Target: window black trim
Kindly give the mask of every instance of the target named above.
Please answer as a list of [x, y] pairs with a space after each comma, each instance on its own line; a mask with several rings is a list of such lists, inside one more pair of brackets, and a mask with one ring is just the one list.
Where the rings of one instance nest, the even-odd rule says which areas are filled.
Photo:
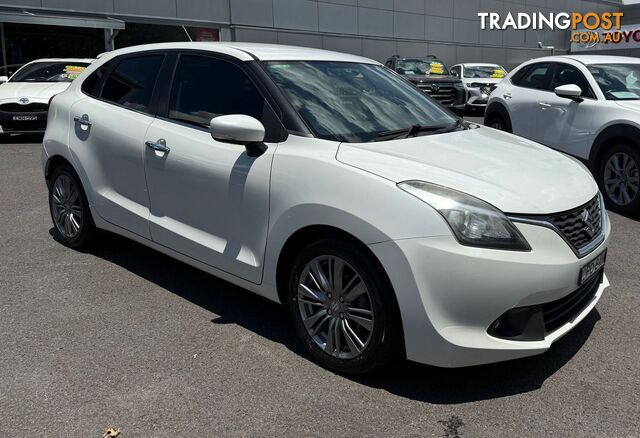
[[239, 68], [249, 79], [258, 91], [274, 114], [280, 125], [280, 133], [274, 133], [274, 138], [265, 138], [265, 142], [280, 143], [285, 141], [288, 137], [288, 131], [283, 124], [283, 114], [281, 108], [269, 93], [263, 84], [248, 65], [256, 61], [241, 61], [232, 56], [217, 52], [202, 50], [177, 49], [173, 58], [163, 75], [160, 87], [155, 87], [160, 89], [158, 99], [158, 106], [156, 109], [156, 117], [162, 120], [183, 126], [208, 132], [208, 129], [196, 125], [178, 121], [169, 117], [169, 110], [171, 94], [179, 62], [181, 56], [199, 56], [229, 63]]
[[[527, 70], [522, 74], [520, 70], [514, 76], [511, 81], [514, 86], [521, 88], [545, 92], [549, 92], [553, 93], [553, 90], [550, 89], [552, 81], [555, 75], [555, 68], [557, 63], [553, 61], [544, 61], [540, 62], [535, 62], [522, 68]], [[522, 80], [525, 75], [536, 66], [544, 65], [549, 63], [549, 68], [551, 72], [546, 88], [539, 88], [529, 87], [514, 83], [515, 76], [518, 76], [518, 80]]]
[[[133, 52], [114, 57], [97, 67], [90, 75], [96, 71], [101, 67], [110, 63], [114, 63], [107, 70], [102, 78], [100, 79], [99, 92], [98, 96], [92, 95], [82, 90], [83, 81], [80, 85], [80, 91], [85, 95], [89, 97], [114, 106], [152, 117], [156, 117], [158, 115], [153, 111], [155, 107], [155, 101], [161, 72], [167, 61], [170, 50], [149, 50], [147, 51]], [[113, 102], [113, 101], [102, 98], [102, 94], [106, 80], [120, 64], [123, 60], [131, 58], [137, 58], [147, 56], [156, 56], [159, 55], [164, 55], [155, 83], [148, 109], [150, 111], [142, 111]]]
[[555, 93], [553, 86], [558, 70], [564, 66], [570, 67], [574, 69], [583, 77], [584, 81], [588, 86], [588, 94], [579, 96], [583, 99], [598, 100], [596, 95], [588, 80], [582, 71], [577, 67], [571, 64], [564, 62], [555, 62], [555, 66], [554, 68], [553, 75], [550, 82], [550, 91]]

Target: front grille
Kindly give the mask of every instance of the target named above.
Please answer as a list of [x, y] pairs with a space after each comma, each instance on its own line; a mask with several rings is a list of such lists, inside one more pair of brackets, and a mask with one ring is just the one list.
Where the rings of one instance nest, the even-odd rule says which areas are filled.
[[545, 331], [548, 334], [558, 329], [571, 320], [585, 309], [593, 299], [603, 278], [603, 271], [598, 275], [594, 275], [594, 277], [572, 293], [558, 300], [543, 304], [542, 307]]
[[579, 257], [583, 257], [597, 247], [598, 243], [604, 240], [604, 231], [603, 227], [604, 217], [603, 203], [599, 194], [587, 203], [577, 208], [564, 212], [548, 215], [534, 215], [530, 216], [514, 215], [509, 217], [516, 222], [530, 223], [537, 225], [547, 226], [557, 232], [570, 246]]
[[451, 105], [455, 103], [457, 95], [457, 89], [450, 84], [437, 84], [421, 83], [416, 85], [424, 92], [441, 103], [447, 105]]
[[16, 103], [8, 103], [0, 105], [0, 111], [5, 112], [17, 113], [28, 112], [47, 112], [49, 106], [45, 103], [32, 103], [24, 105]]
[[602, 211], [599, 196], [596, 196], [592, 201], [578, 208], [568, 212], [555, 215], [549, 217], [550, 222], [560, 231], [576, 250], [581, 250], [599, 236], [602, 230]]

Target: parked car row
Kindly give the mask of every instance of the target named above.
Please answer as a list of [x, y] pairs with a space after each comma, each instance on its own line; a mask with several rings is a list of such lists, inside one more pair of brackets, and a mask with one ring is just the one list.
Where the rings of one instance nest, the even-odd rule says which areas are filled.
[[[99, 228], [120, 234], [288, 306], [295, 331], [312, 356], [325, 367], [345, 373], [369, 373], [400, 357], [438, 366], [457, 367], [519, 358], [544, 352], [588, 315], [609, 285], [604, 270], [611, 228], [603, 198], [589, 170], [575, 159], [526, 138], [461, 120], [437, 102], [445, 94], [431, 85], [450, 84], [458, 104], [465, 87], [436, 60], [391, 59], [391, 69], [367, 58], [315, 49], [238, 42], [232, 43], [165, 43], [121, 49], [102, 56], [51, 101], [42, 157], [55, 239], [75, 249], [91, 244]], [[615, 61], [614, 72], [594, 62], [591, 97], [576, 90], [575, 80], [561, 75], [560, 95], [572, 96], [570, 107], [610, 97], [628, 115], [634, 71], [629, 62]], [[521, 130], [510, 104], [529, 105], [517, 99], [531, 89], [511, 83], [548, 85], [556, 72], [555, 60], [529, 64], [508, 76], [491, 95], [488, 120], [500, 114], [504, 130]], [[459, 66], [463, 80], [486, 81], [503, 73], [496, 67]], [[570, 115], [564, 119], [565, 131], [587, 132]], [[604, 157], [616, 142], [603, 142]], [[497, 96], [509, 103], [497, 111]], [[625, 91], [613, 79], [626, 83]]]
[[402, 57], [395, 55], [386, 61], [385, 65], [407, 79], [441, 104], [459, 115], [463, 115], [466, 110], [485, 110], [489, 97], [495, 86], [508, 74], [504, 68], [495, 64], [472, 63], [468, 64], [457, 64], [449, 69], [440, 59], [432, 55], [424, 57]]

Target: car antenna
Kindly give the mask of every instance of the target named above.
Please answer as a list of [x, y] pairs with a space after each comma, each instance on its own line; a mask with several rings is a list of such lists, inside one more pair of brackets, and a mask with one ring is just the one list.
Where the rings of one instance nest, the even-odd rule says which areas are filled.
[[189, 39], [190, 42], [193, 42], [193, 40], [187, 30], [185, 26], [183, 25], [181, 25], [182, 28], [186, 34]]

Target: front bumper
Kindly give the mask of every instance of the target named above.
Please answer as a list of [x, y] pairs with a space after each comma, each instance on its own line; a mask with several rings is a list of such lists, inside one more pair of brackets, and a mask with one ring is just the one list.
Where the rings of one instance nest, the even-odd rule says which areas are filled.
[[530, 224], [516, 224], [533, 249], [529, 252], [504, 251], [465, 247], [449, 236], [392, 241], [369, 245], [385, 267], [396, 292], [403, 322], [407, 358], [414, 361], [444, 367], [461, 367], [514, 359], [543, 353], [558, 339], [575, 327], [595, 306], [609, 284], [605, 274], [588, 302], [565, 323], [546, 334], [542, 340], [524, 341], [497, 338], [488, 333], [490, 326], [510, 309], [552, 302], [568, 296], [577, 290], [580, 269], [600, 254], [608, 245], [610, 225], [607, 219], [605, 241], [589, 255], [579, 259], [563, 239], [554, 230]]
[[488, 94], [487, 91], [480, 88], [467, 88], [467, 106], [472, 107], [476, 107], [480, 108], [482, 107], [486, 107], [490, 96], [490, 91]]

